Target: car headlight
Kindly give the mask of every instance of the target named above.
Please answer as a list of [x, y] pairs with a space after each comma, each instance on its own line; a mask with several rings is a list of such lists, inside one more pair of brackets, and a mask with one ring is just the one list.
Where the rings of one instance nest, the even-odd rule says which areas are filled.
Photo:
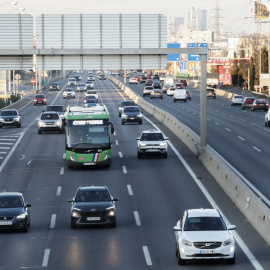
[[139, 146], [144, 147], [147, 145], [144, 143], [139, 143]]
[[37, 101], [37, 99], [34, 99], [34, 101]]
[[127, 114], [126, 116], [123, 112], [122, 114], [122, 118], [127, 118]]
[[46, 101], [46, 99], [42, 100], [45, 101]]
[[70, 155], [70, 159], [73, 161], [75, 161], [75, 158], [73, 154], [71, 152]]
[[2, 118], [0, 118], [0, 121], [4, 121], [4, 119]]
[[161, 148], [162, 147], [166, 147], [167, 145], [167, 143], [160, 143]]
[[45, 122], [41, 121], [39, 121], [38, 123], [38, 127], [39, 126], [41, 127], [45, 125]]
[[17, 117], [13, 119], [16, 121], [19, 121], [19, 118]]
[[109, 211], [108, 216], [115, 216], [115, 211]]
[[181, 245], [190, 246], [192, 246], [192, 243], [190, 241], [183, 239], [181, 241]]
[[72, 212], [72, 217], [80, 217], [80, 214], [77, 212]]
[[57, 89], [59, 89], [59, 86], [57, 86]]
[[103, 160], [107, 160], [109, 155], [107, 154], [109, 153], [105, 153], [103, 159]]
[[138, 117], [142, 117], [142, 114], [138, 114], [137, 118]]
[[26, 218], [26, 214], [21, 214], [17, 216], [16, 219], [25, 219]]
[[57, 126], [61, 126], [61, 121], [57, 121], [56, 124]]
[[223, 245], [226, 246], [235, 244], [234, 243], [234, 239], [232, 238], [230, 238], [226, 240]]

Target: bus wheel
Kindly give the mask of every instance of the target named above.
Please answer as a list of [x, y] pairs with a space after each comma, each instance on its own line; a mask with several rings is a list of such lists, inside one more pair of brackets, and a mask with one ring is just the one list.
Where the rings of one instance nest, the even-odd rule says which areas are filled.
[[110, 168], [110, 164], [106, 164], [105, 166], [104, 164], [104, 168]]

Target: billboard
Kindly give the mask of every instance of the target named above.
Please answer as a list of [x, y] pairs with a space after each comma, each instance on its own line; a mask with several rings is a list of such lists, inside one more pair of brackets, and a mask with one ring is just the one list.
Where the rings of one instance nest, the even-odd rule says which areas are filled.
[[255, 10], [254, 19], [268, 19], [269, 15], [269, 12], [267, 6], [260, 3], [259, 1], [255, 1]]

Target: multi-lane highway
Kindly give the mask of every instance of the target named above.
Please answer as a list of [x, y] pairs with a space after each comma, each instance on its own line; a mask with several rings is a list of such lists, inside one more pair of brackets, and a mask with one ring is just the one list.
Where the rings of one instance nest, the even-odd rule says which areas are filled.
[[[22, 192], [28, 203], [32, 203], [31, 212], [31, 227], [27, 233], [0, 231], [0, 269], [113, 269], [179, 269], [175, 255], [175, 240], [173, 227], [181, 217], [184, 210], [194, 208], [219, 208], [229, 222], [238, 226], [235, 234], [236, 242], [236, 265], [228, 265], [226, 261], [189, 263], [182, 269], [268, 269], [270, 264], [269, 253], [270, 249], [196, 158], [168, 129], [144, 111], [143, 125], [133, 124], [122, 125], [118, 113], [118, 105], [126, 96], [122, 91], [118, 90], [108, 81], [96, 81], [95, 86], [108, 109], [115, 128], [115, 134], [112, 139], [112, 163], [110, 169], [98, 168], [78, 168], [70, 170], [66, 167], [64, 158], [65, 148], [64, 134], [50, 133], [38, 134], [37, 119], [45, 107], [29, 105], [20, 111], [22, 118], [22, 128], [3, 128], [0, 132], [1, 152], [0, 182], [1, 190]], [[251, 123], [257, 119], [261, 113], [254, 114], [247, 112], [242, 114], [241, 121], [231, 112], [239, 112], [237, 108], [231, 108], [225, 99], [219, 98], [210, 102], [208, 137], [208, 142], [214, 149], [218, 146], [226, 150], [224, 157], [231, 161], [248, 157], [257, 162], [268, 162], [263, 159], [264, 151], [262, 138], [255, 142], [250, 133]], [[70, 226], [70, 206], [67, 200], [73, 197], [78, 187], [88, 185], [106, 185], [114, 197], [118, 197], [117, 208], [117, 227], [113, 229], [108, 227], [91, 227], [72, 230]], [[142, 131], [158, 127], [171, 139], [167, 159], [157, 157], [137, 159], [136, 150], [136, 139]], [[150, 100], [178, 117], [183, 122], [190, 125], [197, 133], [199, 126], [199, 93], [194, 89], [191, 102], [173, 104], [171, 98], [163, 100]], [[46, 92], [48, 104], [73, 105], [82, 105], [84, 93], [77, 93], [76, 99], [63, 99], [61, 92]], [[241, 143], [246, 146], [246, 155], [238, 154]], [[67, 78], [59, 81], [61, 91], [67, 86]], [[133, 86], [140, 94], [142, 87]], [[86, 80], [86, 72], [84, 72], [82, 81]], [[263, 136], [263, 132], [256, 131], [259, 136]], [[248, 169], [251, 163], [242, 166]], [[232, 126], [231, 121], [238, 123]], [[263, 151], [257, 151], [253, 146]], [[236, 136], [243, 137], [243, 141]], [[231, 146], [228, 142], [231, 137]]]
[[[270, 129], [264, 126], [264, 121], [265, 111], [251, 111], [250, 109], [242, 110], [240, 106], [232, 106], [229, 98], [218, 96], [216, 99], [208, 98], [207, 103], [207, 143], [221, 155], [225, 159], [256, 188], [256, 192], [270, 206], [270, 191], [269, 180], [270, 170], [269, 166], [270, 148], [268, 144]], [[173, 115], [199, 135], [200, 135], [200, 92], [198, 89], [186, 88], [191, 91], [192, 101], [174, 103], [172, 96], [164, 95], [164, 100], [156, 99], [150, 99], [150, 96], [144, 98], [148, 101]], [[129, 87], [142, 96], [144, 84], [128, 84]], [[119, 76], [119, 80], [123, 81], [123, 78]]]

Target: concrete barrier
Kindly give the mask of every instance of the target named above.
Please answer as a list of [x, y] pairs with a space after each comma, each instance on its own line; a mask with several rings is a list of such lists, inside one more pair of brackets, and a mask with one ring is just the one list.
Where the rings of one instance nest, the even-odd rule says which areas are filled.
[[[224, 161], [215, 151], [208, 146], [203, 148], [201, 152], [199, 152], [197, 146], [200, 141], [200, 137], [189, 128], [173, 116], [161, 109], [151, 104], [131, 90], [131, 89], [112, 77], [107, 75], [107, 77], [117, 85], [139, 106], [165, 125], [197, 156], [209, 172], [214, 178], [224, 191], [230, 198], [265, 241], [270, 245], [270, 210], [230, 167]], [[219, 94], [231, 98], [232, 94], [218, 89]]]

